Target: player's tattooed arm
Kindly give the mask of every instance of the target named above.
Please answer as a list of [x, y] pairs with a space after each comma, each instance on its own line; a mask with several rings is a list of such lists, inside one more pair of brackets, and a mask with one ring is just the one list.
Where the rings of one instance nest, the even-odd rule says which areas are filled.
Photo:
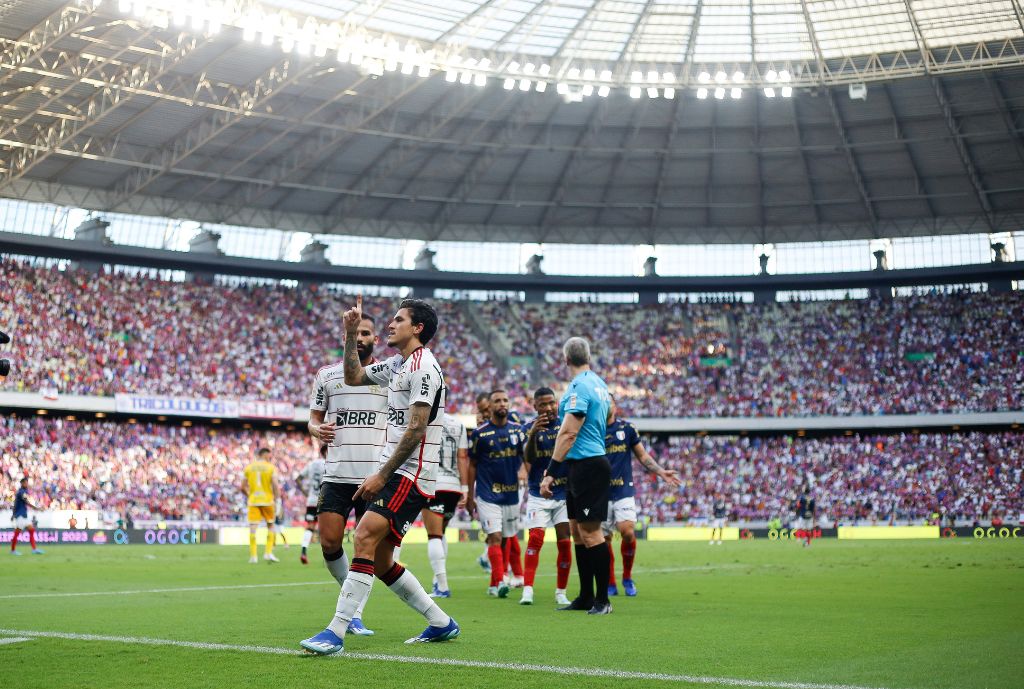
[[680, 486], [681, 482], [676, 471], [663, 469], [654, 459], [645, 448], [641, 441], [633, 447], [633, 452], [636, 457], [648, 472], [656, 475], [663, 480], [674, 486]]
[[356, 307], [346, 311], [343, 318], [346, 334], [344, 352], [344, 371], [346, 384], [354, 386], [364, 386], [372, 383], [360, 361], [357, 346], [358, 326], [362, 319], [362, 294], [357, 297]]
[[409, 409], [409, 419], [407, 429], [398, 443], [388, 462], [381, 468], [379, 472], [385, 480], [390, 478], [397, 470], [419, 447], [426, 433], [429, 422], [430, 405], [426, 403], [413, 403]]

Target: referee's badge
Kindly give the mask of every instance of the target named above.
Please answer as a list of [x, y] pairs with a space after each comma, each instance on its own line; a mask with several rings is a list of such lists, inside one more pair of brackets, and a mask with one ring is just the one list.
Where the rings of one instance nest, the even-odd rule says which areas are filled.
[[577, 394], [574, 393], [570, 395], [568, 405], [566, 405], [570, 408], [576, 408], [577, 400]]
[[619, 441], [623, 441], [625, 438], [625, 432], [622, 430], [620, 430], [616, 432], [616, 437]]

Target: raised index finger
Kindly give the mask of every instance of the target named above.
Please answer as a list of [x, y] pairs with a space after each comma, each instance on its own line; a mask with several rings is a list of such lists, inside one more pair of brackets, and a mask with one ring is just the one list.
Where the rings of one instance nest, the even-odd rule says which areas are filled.
[[362, 311], [362, 304], [363, 298], [361, 293], [360, 292], [357, 296], [356, 303], [356, 309], [361, 315]]

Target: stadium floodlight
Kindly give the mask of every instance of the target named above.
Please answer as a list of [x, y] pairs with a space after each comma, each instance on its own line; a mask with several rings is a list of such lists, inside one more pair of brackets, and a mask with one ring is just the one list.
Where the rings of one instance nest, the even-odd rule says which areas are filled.
[[669, 99], [675, 99], [675, 88], [671, 87], [666, 87], [663, 91], [664, 98]]
[[647, 87], [646, 91], [649, 98], [654, 99], [658, 97], [658, 89], [654, 87]]
[[457, 82], [458, 77], [458, 71], [451, 69], [447, 69], [445, 75], [445, 81], [451, 83]]
[[355, 48], [355, 46], [352, 50], [350, 58], [350, 64], [358, 66], [358, 65], [362, 64], [363, 58], [363, 51], [361, 47]]
[[583, 71], [582, 75], [584, 79], [588, 81], [592, 81], [596, 79], [596, 71], [592, 68], [588, 68]]
[[491, 64], [491, 60], [488, 58], [484, 58], [479, 61], [478, 67], [485, 70], [489, 68]]
[[733, 73], [732, 78], [733, 83], [742, 83], [745, 77], [742, 71], [737, 70]]
[[708, 89], [703, 87], [698, 88], [696, 94], [697, 98], [702, 100], [708, 98]]
[[503, 82], [503, 86], [504, 90], [511, 90], [515, 87], [516, 81], [512, 78], [505, 78]]
[[631, 74], [631, 81], [635, 83], [641, 82], [643, 79], [643, 74], [639, 71], [632, 71]]
[[285, 34], [281, 39], [281, 48], [283, 52], [288, 53], [294, 49], [295, 41], [291, 34]]
[[567, 78], [574, 80], [579, 79], [581, 72], [578, 67], [573, 67], [568, 70], [567, 74]]
[[545, 76], [549, 75], [551, 70], [551, 66], [545, 63], [540, 66], [538, 72], [541, 76]]
[[701, 71], [698, 76], [698, 82], [704, 84], [709, 83], [711, 79], [711, 75], [706, 71]]
[[132, 4], [131, 0], [118, 0], [118, 11], [122, 13], [130, 13], [132, 10]]
[[606, 69], [601, 71], [600, 76], [601, 81], [611, 81], [613, 76], [611, 70]]
[[418, 76], [422, 78], [426, 78], [430, 76], [431, 68], [430, 64], [427, 62], [425, 62], [420, 64], [418, 71]]
[[647, 81], [650, 83], [656, 83], [659, 81], [660, 77], [659, 73], [655, 70], [651, 70], [647, 72]]
[[523, 73], [527, 75], [532, 75], [536, 69], [536, 65], [533, 63], [526, 63], [522, 69]]
[[487, 75], [481, 72], [475, 75], [473, 79], [474, 85], [478, 87], [484, 87], [487, 82]]
[[462, 63], [462, 66], [466, 68], [474, 68], [477, 64], [477, 60], [474, 58], [469, 58]]
[[676, 79], [676, 75], [671, 72], [666, 72], [662, 74], [662, 81], [667, 84], [675, 83]]
[[594, 92], [594, 88], [592, 84], [586, 84], [582, 87], [581, 92], [583, 96], [588, 97], [592, 96]]
[[412, 62], [403, 62], [400, 70], [402, 74], [406, 75], [410, 75], [413, 73], [415, 66]]
[[764, 95], [768, 98], [774, 98], [776, 95], [775, 89], [771, 87], [764, 87]]
[[187, 16], [186, 9], [183, 4], [180, 4], [175, 6], [172, 12], [172, 21], [176, 27], [184, 27], [187, 22]]
[[134, 4], [130, 9], [134, 15], [140, 18], [145, 18], [149, 9], [147, 3], [143, 0], [135, 0]]
[[717, 87], [714, 92], [714, 97], [719, 100], [725, 99], [726, 92], [723, 87]]
[[255, 29], [252, 25], [247, 23], [243, 28], [242, 36], [244, 41], [249, 42], [255, 41], [256, 37], [256, 33]]
[[610, 92], [610, 88], [606, 85], [601, 85], [597, 91], [598, 96], [604, 98], [608, 97]]
[[569, 85], [563, 82], [559, 82], [556, 87], [556, 92], [561, 95], [565, 95], [569, 93]]
[[517, 61], [513, 61], [506, 67], [510, 73], [516, 73], [520, 70], [520, 65]]
[[529, 91], [532, 85], [532, 81], [529, 79], [521, 79], [519, 82], [519, 90], [525, 92]]
[[773, 69], [769, 69], [765, 75], [765, 79], [770, 83], [774, 83], [778, 78], [778, 73]]
[[785, 83], [791, 82], [791, 76], [788, 70], [781, 70], [779, 73], [779, 80]]
[[630, 97], [634, 99], [639, 99], [642, 94], [641, 88], [638, 86], [631, 86], [629, 93]]
[[788, 86], [783, 86], [781, 90], [781, 96], [784, 98], [790, 98], [792, 95], [792, 87]]
[[468, 85], [472, 82], [473, 76], [472, 72], [467, 71], [463, 71], [459, 78], [459, 82], [464, 85]]
[[535, 88], [536, 92], [541, 93], [545, 92], [547, 87], [547, 82], [543, 81], [538, 81]]
[[742, 95], [742, 90], [737, 87], [733, 87], [730, 92], [730, 97], [733, 99], [740, 99]]
[[715, 73], [715, 79], [716, 83], [726, 83], [728, 80], [728, 75], [724, 71], [720, 70]]

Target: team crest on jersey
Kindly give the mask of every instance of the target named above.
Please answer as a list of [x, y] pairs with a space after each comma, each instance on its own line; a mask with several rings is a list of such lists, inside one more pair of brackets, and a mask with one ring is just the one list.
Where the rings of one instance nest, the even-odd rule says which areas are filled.
[[622, 430], [620, 430], [616, 432], [616, 437], [619, 441], [623, 441], [625, 438], [625, 432]]
[[574, 393], [570, 395], [568, 405], [566, 405], [570, 408], [576, 408], [577, 400], [577, 394]]
[[518, 439], [517, 435], [513, 434], [509, 434], [509, 441], [512, 446], [516, 446], [518, 443]]

